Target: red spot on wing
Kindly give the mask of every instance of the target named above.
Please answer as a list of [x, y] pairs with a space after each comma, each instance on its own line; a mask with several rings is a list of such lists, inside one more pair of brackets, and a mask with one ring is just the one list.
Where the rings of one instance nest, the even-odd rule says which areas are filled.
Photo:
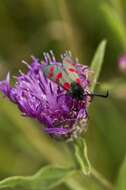
[[70, 73], [71, 72], [78, 73], [78, 71], [77, 70], [73, 68], [69, 68]]
[[62, 73], [58, 73], [56, 76], [56, 82], [60, 80], [62, 77]]
[[81, 79], [80, 78], [76, 78], [76, 82], [80, 85], [81, 83]]
[[49, 79], [53, 77], [53, 73], [49, 73], [48, 77]]
[[71, 84], [67, 82], [65, 83], [64, 84], [64, 89], [69, 90], [70, 90], [71, 86]]
[[50, 72], [54, 72], [55, 68], [53, 65], [51, 68], [50, 66]]
[[52, 66], [50, 67], [50, 71], [48, 75], [48, 78], [52, 78], [53, 76], [53, 75], [55, 68], [56, 67]]

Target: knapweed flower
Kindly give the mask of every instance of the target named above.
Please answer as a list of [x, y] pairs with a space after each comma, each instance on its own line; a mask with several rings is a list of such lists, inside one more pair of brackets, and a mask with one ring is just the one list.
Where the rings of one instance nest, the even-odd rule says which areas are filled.
[[118, 64], [119, 66], [119, 70], [124, 73], [126, 73], [126, 54], [125, 54], [123, 55], [119, 58]]
[[[10, 75], [8, 72], [6, 79], [0, 82], [0, 89], [3, 93], [6, 96], [14, 103], [18, 105], [19, 108], [23, 114], [22, 115], [37, 119], [41, 123], [45, 125], [44, 130], [50, 135], [57, 138], [75, 138], [87, 129], [87, 119], [88, 117], [87, 110], [90, 100], [90, 96], [88, 96], [89, 92], [89, 82], [88, 77], [89, 69], [87, 66], [79, 64], [79, 62], [75, 61], [68, 52], [62, 55], [62, 61], [60, 62], [56, 61], [56, 60], [52, 52], [50, 53], [44, 53], [44, 59], [41, 63], [38, 58], [32, 57], [32, 64], [30, 65], [26, 63], [29, 71], [25, 74], [20, 71], [20, 75], [16, 77], [16, 82], [14, 87], [11, 87], [10, 82]], [[84, 96], [83, 100], [78, 100], [69, 95], [69, 94], [60, 84], [53, 81], [44, 75], [43, 70], [48, 64], [61, 65], [63, 61], [67, 55], [75, 64], [79, 76], [81, 80], [81, 85], [86, 95]]]

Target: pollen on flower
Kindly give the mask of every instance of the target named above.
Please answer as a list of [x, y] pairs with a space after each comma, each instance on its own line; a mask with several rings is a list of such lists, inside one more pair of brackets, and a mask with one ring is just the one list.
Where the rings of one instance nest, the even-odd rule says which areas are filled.
[[[0, 81], [0, 89], [4, 95], [8, 97], [10, 101], [16, 104], [21, 111], [23, 115], [36, 119], [45, 126], [44, 131], [50, 135], [57, 138], [65, 138], [70, 139], [71, 137], [75, 137], [79, 135], [87, 128], [87, 117], [88, 119], [87, 109], [89, 104], [88, 97], [86, 97], [81, 101], [74, 99], [70, 96], [66, 90], [69, 90], [71, 87], [71, 82], [64, 82], [64, 88], [54, 81], [50, 80], [50, 77], [56, 74], [56, 79], [59, 80], [63, 77], [62, 72], [57, 70], [55, 74], [55, 70], [58, 64], [61, 68], [63, 60], [67, 57], [69, 64], [74, 60], [71, 55], [71, 53], [67, 52], [62, 55], [62, 61], [57, 61], [52, 51], [49, 53], [44, 53], [44, 59], [41, 65], [41, 61], [33, 56], [31, 64], [24, 62], [28, 69], [27, 73], [20, 72], [20, 75], [16, 77], [16, 81], [13, 87], [10, 84], [10, 74], [7, 74], [6, 80]], [[72, 64], [78, 72], [78, 74], [81, 79], [81, 85], [84, 90], [87, 91], [89, 90], [89, 80], [87, 76], [88, 68], [89, 67], [85, 66], [75, 62]], [[46, 77], [43, 72], [43, 70], [48, 64], [53, 64], [50, 70], [50, 76]], [[78, 77], [75, 82], [80, 83], [80, 79]], [[85, 125], [81, 125], [82, 122]]]

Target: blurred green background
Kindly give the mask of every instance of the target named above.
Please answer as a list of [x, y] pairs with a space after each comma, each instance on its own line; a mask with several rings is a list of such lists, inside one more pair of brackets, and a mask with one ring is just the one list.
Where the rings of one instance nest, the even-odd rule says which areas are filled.
[[[90, 64], [92, 58], [97, 46], [102, 39], [107, 39], [107, 47], [103, 66], [99, 81], [99, 86], [103, 87], [107, 87], [111, 86], [113, 90], [108, 99], [95, 99], [92, 104], [89, 113], [89, 129], [85, 136], [87, 140], [89, 157], [93, 166], [113, 183], [116, 183], [120, 167], [124, 159], [126, 152], [126, 119], [125, 117], [126, 111], [125, 107], [126, 103], [126, 96], [121, 96], [120, 89], [126, 90], [125, 81], [126, 77], [118, 71], [118, 59], [126, 50], [126, 0], [77, 0], [12, 0], [0, 0], [0, 80], [4, 79], [9, 70], [12, 75], [17, 75], [18, 69], [26, 70], [21, 60], [31, 61], [30, 55], [34, 55], [42, 59], [44, 51], [53, 50], [57, 58], [60, 58], [60, 54], [66, 50], [71, 50], [74, 56], [77, 56], [82, 64]], [[36, 172], [42, 166], [48, 163], [55, 163], [63, 165], [70, 165], [73, 161], [73, 153], [69, 146], [62, 142], [57, 142], [43, 133], [39, 123], [30, 119], [23, 118], [17, 108], [6, 99], [3, 100], [1, 94], [0, 101], [0, 179], [10, 176], [17, 175], [30, 175]], [[89, 180], [85, 177], [83, 180], [83, 185], [86, 190], [98, 190], [97, 184]], [[56, 188], [65, 190], [74, 188], [68, 183]]]

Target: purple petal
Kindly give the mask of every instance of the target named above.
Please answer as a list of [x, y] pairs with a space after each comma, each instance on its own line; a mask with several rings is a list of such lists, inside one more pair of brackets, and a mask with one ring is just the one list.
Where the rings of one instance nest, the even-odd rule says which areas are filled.
[[59, 128], [45, 128], [44, 130], [49, 134], [53, 134], [57, 136], [65, 135], [69, 133], [70, 131], [70, 129], [66, 129], [66, 128], [61, 127]]

